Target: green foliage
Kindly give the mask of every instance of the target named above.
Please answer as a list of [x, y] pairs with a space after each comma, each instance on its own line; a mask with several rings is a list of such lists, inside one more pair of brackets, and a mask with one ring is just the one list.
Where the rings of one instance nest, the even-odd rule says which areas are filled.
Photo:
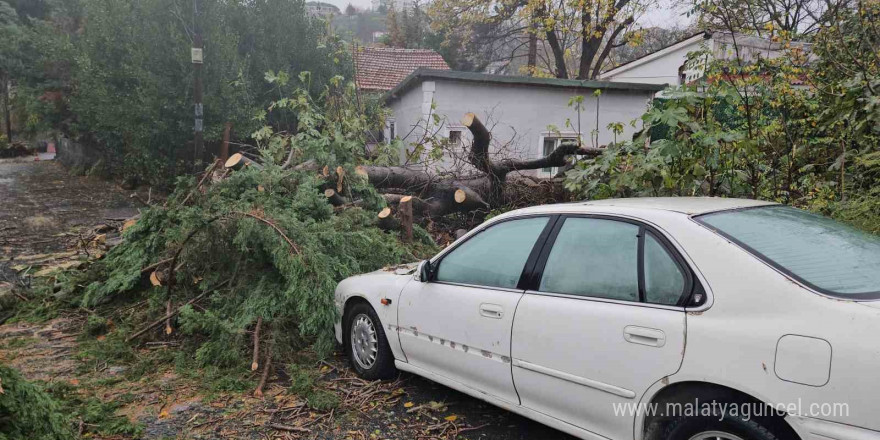
[[[818, 210], [876, 232], [876, 187], [880, 173], [880, 99], [876, 94], [879, 80], [877, 38], [864, 28], [867, 19], [880, 18], [880, 7], [876, 1], [862, 7], [860, 14], [850, 10], [840, 24], [822, 29], [816, 38], [820, 62], [809, 62], [805, 53], [794, 46], [783, 57], [745, 61], [737, 59], [706, 61], [708, 52], [693, 52], [688, 67], [704, 69], [703, 79], [685, 87], [666, 89], [664, 99], [656, 100], [642, 118], [645, 129], [633, 141], [615, 143], [597, 158], [578, 162], [566, 175], [566, 187], [580, 198], [695, 195], [758, 198], [793, 204]], [[774, 40], [785, 45], [783, 37], [773, 36]], [[839, 50], [842, 42], [849, 50]]]
[[69, 415], [78, 422], [82, 422], [84, 427], [88, 427], [89, 433], [105, 436], [120, 435], [139, 437], [143, 428], [133, 424], [124, 416], [115, 415], [115, 411], [123, 405], [120, 401], [105, 402], [93, 397], [87, 397], [77, 387], [57, 380], [47, 385], [47, 390], [60, 404], [61, 412]]
[[[207, 152], [216, 154], [226, 121], [232, 123], [235, 137], [243, 139], [258, 126], [251, 116], [288, 92], [264, 81], [265, 71], [312, 72], [315, 82], [305, 87], [315, 96], [321, 93], [323, 84], [336, 75], [349, 75], [352, 70], [348, 52], [321, 21], [307, 16], [304, 1], [264, 0], [249, 2], [203, 2], [196, 18], [191, 2], [176, 0], [57, 0], [36, 2], [7, 0], [0, 5], [0, 87], [10, 81], [16, 90], [12, 102], [13, 121], [20, 134], [35, 136], [51, 131], [62, 131], [96, 150], [106, 169], [117, 177], [133, 178], [170, 190], [173, 177], [186, 171], [194, 156], [193, 146], [185, 147], [193, 139], [193, 66], [189, 57], [194, 37], [194, 23], [198, 23], [204, 43], [204, 64], [202, 68], [205, 139]], [[289, 114], [277, 112], [271, 124], [290, 131], [297, 123]]]
[[[332, 328], [337, 316], [333, 295], [336, 284], [344, 277], [419, 258], [415, 253], [435, 251], [424, 230], [416, 235], [424, 240], [410, 249], [377, 228], [375, 213], [384, 206], [384, 200], [354, 168], [362, 160], [365, 128], [370, 124], [359, 110], [354, 85], [335, 77], [316, 101], [305, 88], [299, 88], [270, 106], [270, 112], [257, 118], [267, 124], [254, 134], [259, 146], [261, 167], [244, 167], [225, 178], [198, 189], [193, 179], [182, 179], [166, 204], [145, 210], [135, 225], [125, 230], [124, 241], [77, 279], [76, 284], [86, 286], [78, 293], [81, 306], [90, 307], [118, 298], [145, 299], [149, 309], [138, 319], [109, 333], [100, 345], [113, 353], [94, 353], [93, 358], [130, 356], [121, 339], [143, 324], [165, 313], [166, 300], [177, 306], [199, 298], [198, 306], [186, 305], [180, 311], [175, 330], [185, 338], [183, 362], [205, 372], [243, 371], [251, 360], [249, 329], [262, 317], [262, 349], [283, 353], [313, 343], [318, 353], [326, 353], [334, 345]], [[311, 160], [331, 170], [344, 169], [343, 196], [360, 202], [357, 208], [333, 210], [322, 189], [339, 184], [335, 171], [329, 180], [313, 170], [285, 167], [289, 157], [294, 164]], [[158, 267], [167, 274], [159, 288], [144, 282], [142, 268], [169, 258], [174, 260]], [[295, 131], [276, 131], [269, 123], [277, 112], [296, 119]], [[267, 78], [282, 89], [292, 80], [282, 73], [270, 73]], [[311, 76], [305, 72], [297, 80], [304, 86], [310, 84]], [[316, 405], [329, 405], [329, 400], [319, 396]], [[238, 381], [216, 387], [239, 387]]]
[[339, 397], [335, 393], [316, 387], [317, 373], [314, 368], [293, 363], [288, 365], [287, 372], [290, 378], [291, 384], [289, 388], [290, 392], [295, 394], [305, 399], [310, 408], [320, 411], [327, 411], [338, 407], [340, 403]]
[[68, 419], [63, 413], [61, 404], [38, 385], [27, 381], [15, 370], [0, 363], [0, 440], [62, 440], [75, 438]]
[[96, 336], [104, 333], [108, 330], [107, 320], [100, 316], [92, 314], [94, 315], [89, 315], [86, 321], [84, 330], [87, 335], [92, 336]]

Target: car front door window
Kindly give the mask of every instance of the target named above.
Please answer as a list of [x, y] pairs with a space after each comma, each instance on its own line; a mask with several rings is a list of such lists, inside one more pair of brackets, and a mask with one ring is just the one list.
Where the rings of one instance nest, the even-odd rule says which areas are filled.
[[[668, 305], [677, 305], [683, 296], [687, 282], [685, 274], [674, 258], [655, 235], [637, 224], [601, 218], [583, 218], [573, 217], [565, 220], [548, 256], [538, 291], [590, 297]], [[643, 271], [643, 278], [640, 289], [639, 270]], [[642, 259], [641, 269], [638, 260]]]
[[633, 224], [597, 218], [567, 218], [560, 231], [548, 258], [539, 289], [540, 291], [620, 300], [639, 301], [638, 274], [638, 241], [639, 227]]
[[398, 333], [402, 349], [410, 366], [426, 370], [512, 404], [520, 404], [513, 381], [510, 362], [511, 354], [511, 333], [516, 307], [523, 295], [524, 289], [516, 289], [529, 257], [545, 229], [549, 230], [550, 216], [502, 220], [480, 231], [441, 256], [432, 282], [410, 281], [403, 289], [398, 308]]
[[526, 262], [538, 238], [548, 223], [548, 217], [529, 218], [505, 221], [492, 226], [469, 239], [443, 257], [439, 264], [435, 281], [502, 288], [516, 288]]

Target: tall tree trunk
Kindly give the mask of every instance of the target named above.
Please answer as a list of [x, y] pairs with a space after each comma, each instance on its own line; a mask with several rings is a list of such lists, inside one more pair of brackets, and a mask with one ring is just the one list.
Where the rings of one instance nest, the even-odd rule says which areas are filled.
[[[582, 43], [581, 58], [577, 79], [585, 80], [586, 79], [591, 79], [593, 61], [597, 53], [603, 39], [592, 37], [584, 38]], [[604, 35], [604, 31], [600, 31], [600, 32]]]
[[534, 32], [530, 32], [528, 37], [529, 41], [527, 62], [528, 76], [535, 76], [536, 71], [537, 55], [537, 36]]
[[551, 29], [546, 32], [547, 40], [553, 54], [556, 67], [556, 78], [568, 79], [568, 74], [565, 62], [565, 56], [564, 51], [554, 30]]
[[608, 40], [608, 41], [596, 60], [592, 73], [589, 79], [596, 79], [598, 78], [605, 60], [609, 55], [611, 50], [615, 47], [614, 42], [618, 37], [627, 27], [633, 23], [635, 17], [631, 16], [615, 28]]
[[9, 142], [13, 141], [12, 140], [12, 135], [11, 118], [9, 106], [9, 82], [6, 75], [2, 75], [4, 76], [0, 76], [0, 87], [2, 87], [2, 92], [4, 115], [6, 134]]
[[527, 63], [527, 67], [529, 76], [535, 76], [537, 61], [537, 28], [536, 24], [540, 18], [541, 9], [536, 9], [532, 12], [531, 23], [529, 30], [528, 39], [529, 39]]

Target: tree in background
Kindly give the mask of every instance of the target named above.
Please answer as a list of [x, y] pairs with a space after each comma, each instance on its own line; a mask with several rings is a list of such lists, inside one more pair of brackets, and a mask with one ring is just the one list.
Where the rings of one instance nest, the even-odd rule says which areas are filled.
[[345, 7], [344, 13], [345, 15], [350, 17], [356, 15], [358, 12], [356, 8], [350, 3]]
[[0, 47], [0, 102], [2, 102], [3, 122], [6, 138], [11, 141], [13, 136], [11, 123], [10, 104], [10, 89], [13, 76], [19, 74], [22, 66], [20, 61], [22, 40], [24, 39], [24, 30], [19, 23], [18, 14], [8, 3], [0, 1], [0, 40], [5, 41]]
[[4, 43], [0, 48], [0, 111], [3, 117], [1, 125], [6, 126], [6, 135], [17, 134], [25, 137], [47, 132], [60, 125], [67, 110], [66, 103], [62, 98], [64, 91], [69, 90], [70, 67], [73, 57], [71, 42], [73, 32], [78, 28], [79, 16], [73, 0], [61, 0], [52, 3], [53, 9], [39, 2], [8, 2], [0, 0], [0, 38]]
[[688, 3], [700, 17], [701, 27], [711, 30], [726, 30], [735, 29], [740, 32], [764, 36], [782, 33], [797, 38], [816, 33], [824, 26], [828, 25], [843, 11], [853, 6], [853, 0], [696, 0]]
[[[350, 75], [346, 51], [338, 51], [339, 42], [328, 35], [326, 25], [307, 16], [303, 1], [275, 0], [258, 0], [250, 2], [202, 2], [199, 16], [194, 16], [191, 0], [79, 0], [86, 17], [85, 24], [76, 36], [71, 79], [73, 86], [69, 99], [73, 114], [70, 133], [100, 152], [108, 171], [123, 177], [142, 177], [153, 184], [168, 187], [172, 177], [185, 169], [183, 164], [192, 160], [193, 106], [193, 70], [190, 57], [195, 21], [199, 23], [204, 44], [203, 87], [204, 91], [204, 138], [209, 151], [218, 147], [225, 123], [231, 122], [242, 143], [249, 144], [248, 135], [257, 127], [252, 117], [287, 92], [265, 81], [266, 72], [288, 72], [311, 71], [317, 85], [307, 85], [314, 94], [322, 91], [319, 86], [337, 74]], [[284, 111], [271, 114], [281, 129], [290, 129], [298, 124], [296, 118]]]
[[632, 37], [627, 44], [616, 48], [609, 53], [608, 63], [614, 66], [617, 66], [642, 57], [660, 50], [684, 39], [692, 36], [698, 32], [696, 26], [681, 27], [677, 26], [668, 28], [660, 27], [652, 27], [639, 29], [633, 33]]
[[456, 44], [473, 58], [480, 59], [485, 64], [495, 61], [527, 57], [527, 71], [533, 74], [543, 74], [562, 78], [595, 79], [603, 69], [611, 51], [625, 44], [634, 28], [635, 19], [649, 4], [645, 0], [507, 0], [496, 2], [484, 2], [477, 0], [438, 0], [431, 5], [430, 12], [434, 28], [446, 35], [460, 35], [460, 40], [447, 39], [446, 44]]

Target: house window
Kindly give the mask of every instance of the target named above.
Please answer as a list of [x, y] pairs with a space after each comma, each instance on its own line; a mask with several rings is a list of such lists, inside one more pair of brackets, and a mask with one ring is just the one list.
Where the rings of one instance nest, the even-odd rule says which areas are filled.
[[389, 132], [388, 143], [393, 142], [396, 136], [396, 124], [394, 120], [390, 120], [392, 121], [389, 121]]
[[[543, 156], [546, 156], [550, 154], [563, 142], [568, 141], [577, 142], [577, 138], [569, 137], [545, 137], [543, 140]], [[546, 167], [541, 170], [543, 174], [548, 175], [551, 177], [556, 175], [559, 171], [559, 167]]]
[[451, 145], [457, 145], [459, 144], [461, 140], [461, 136], [462, 132], [459, 130], [451, 130], [450, 129], [448, 138]]

